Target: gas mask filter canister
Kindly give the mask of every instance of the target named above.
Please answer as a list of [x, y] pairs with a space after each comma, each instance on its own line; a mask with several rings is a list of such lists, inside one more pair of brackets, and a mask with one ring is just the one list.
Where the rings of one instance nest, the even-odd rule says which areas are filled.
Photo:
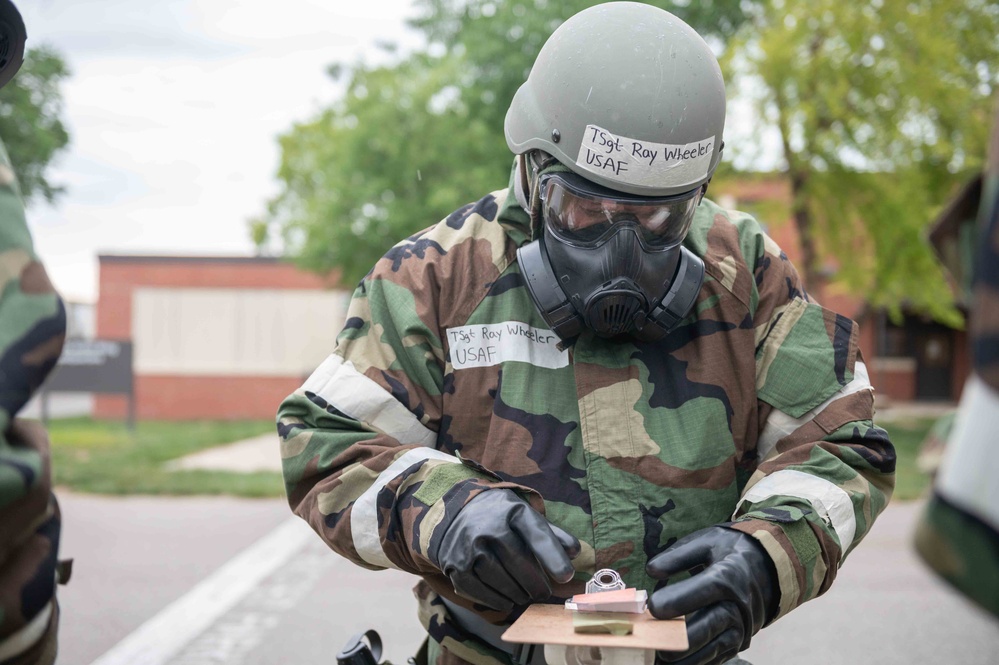
[[681, 245], [703, 193], [703, 187], [675, 197], [658, 198], [629, 196], [594, 184], [571, 172], [542, 173], [537, 179], [532, 207], [542, 220], [538, 239], [517, 249], [518, 261], [530, 293], [544, 320], [564, 342], [574, 339], [586, 326], [602, 337], [631, 336], [643, 341], [655, 341], [667, 335], [690, 312], [705, 275], [703, 261]]

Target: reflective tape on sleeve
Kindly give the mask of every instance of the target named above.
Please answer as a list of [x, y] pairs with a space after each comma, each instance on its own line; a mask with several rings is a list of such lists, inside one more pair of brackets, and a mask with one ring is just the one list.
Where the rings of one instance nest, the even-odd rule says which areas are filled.
[[370, 426], [377, 431], [385, 433], [405, 445], [419, 445], [433, 447], [436, 443], [437, 434], [423, 425], [411, 411], [383, 387], [357, 370], [353, 363], [335, 354], [331, 354], [313, 373], [302, 386], [301, 390], [314, 393], [343, 413]]
[[845, 555], [854, 540], [857, 526], [853, 504], [847, 492], [829, 481], [814, 475], [791, 469], [784, 469], [766, 476], [750, 488], [743, 496], [736, 508], [735, 515], [739, 513], [744, 502], [757, 503], [773, 497], [789, 497], [807, 501], [821, 518], [832, 527], [839, 539], [841, 548], [841, 557]]
[[391, 465], [380, 473], [378, 477], [353, 504], [350, 520], [352, 537], [355, 549], [360, 557], [370, 564], [387, 568], [397, 568], [387, 557], [381, 544], [378, 516], [378, 496], [382, 489], [401, 474], [414, 465], [429, 460], [439, 460], [444, 462], [461, 463], [456, 457], [434, 449], [418, 448], [408, 450], [393, 461]]

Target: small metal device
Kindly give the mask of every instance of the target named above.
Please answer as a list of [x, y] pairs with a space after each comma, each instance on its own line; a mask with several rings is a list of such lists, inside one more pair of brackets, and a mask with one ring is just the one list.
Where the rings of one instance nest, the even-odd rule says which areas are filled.
[[582, 612], [619, 612], [639, 614], [645, 611], [648, 596], [647, 591], [638, 589], [629, 589], [633, 594], [616, 594], [612, 597], [606, 596], [606, 602], [600, 600], [600, 594], [606, 592], [625, 591], [629, 590], [619, 573], [612, 569], [602, 569], [597, 571], [585, 586], [585, 594], [572, 596], [565, 601], [565, 609]]
[[618, 590], [627, 588], [619, 573], [612, 569], [606, 568], [597, 571], [591, 579], [586, 584], [585, 589], [586, 593], [594, 593]]

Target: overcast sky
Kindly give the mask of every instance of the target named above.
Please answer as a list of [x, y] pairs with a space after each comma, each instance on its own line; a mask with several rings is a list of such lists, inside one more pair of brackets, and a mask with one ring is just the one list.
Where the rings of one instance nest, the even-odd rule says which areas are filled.
[[[63, 55], [72, 73], [63, 86], [64, 114], [72, 142], [50, 168], [50, 180], [67, 188], [54, 206], [34, 203], [27, 213], [37, 250], [64, 299], [79, 302], [96, 302], [98, 253], [251, 255], [253, 250], [246, 222], [264, 212], [266, 201], [277, 193], [278, 136], [331, 102], [343, 89], [325, 74], [331, 63], [378, 62], [390, 57], [377, 45], [391, 41], [406, 51], [421, 45], [420, 35], [406, 27], [413, 0], [59, 0], [16, 0], [28, 30], [28, 47], [50, 44]], [[750, 159], [750, 167], [772, 167], [780, 144], [771, 136], [764, 136], [741, 108], [741, 101], [729, 98], [726, 143], [759, 146], [763, 158]]]
[[22, 0], [17, 3], [27, 26], [29, 47], [47, 43], [60, 51], [73, 73], [63, 86], [64, 112], [72, 143], [51, 168], [51, 180], [68, 188], [54, 206], [34, 204], [27, 213], [37, 249], [59, 291], [68, 300], [94, 302], [97, 296], [97, 253], [144, 253], [251, 254], [247, 220], [262, 213], [267, 199], [277, 193], [278, 135], [334, 99], [340, 91], [324, 72], [330, 63], [385, 58], [376, 43], [392, 41], [411, 49], [420, 38], [405, 27], [411, 0], [281, 0]]

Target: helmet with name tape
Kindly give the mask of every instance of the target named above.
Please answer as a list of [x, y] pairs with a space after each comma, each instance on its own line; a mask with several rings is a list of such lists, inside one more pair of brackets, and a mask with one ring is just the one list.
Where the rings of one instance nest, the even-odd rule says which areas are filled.
[[527, 81], [518, 89], [505, 118], [505, 134], [509, 148], [517, 155], [536, 149], [546, 152], [583, 178], [613, 190], [641, 196], [671, 196], [697, 189], [709, 181], [721, 158], [726, 105], [724, 84], [718, 63], [708, 44], [687, 24], [665, 10], [635, 2], [612, 2], [591, 7], [571, 17], [556, 30], [541, 49]]

